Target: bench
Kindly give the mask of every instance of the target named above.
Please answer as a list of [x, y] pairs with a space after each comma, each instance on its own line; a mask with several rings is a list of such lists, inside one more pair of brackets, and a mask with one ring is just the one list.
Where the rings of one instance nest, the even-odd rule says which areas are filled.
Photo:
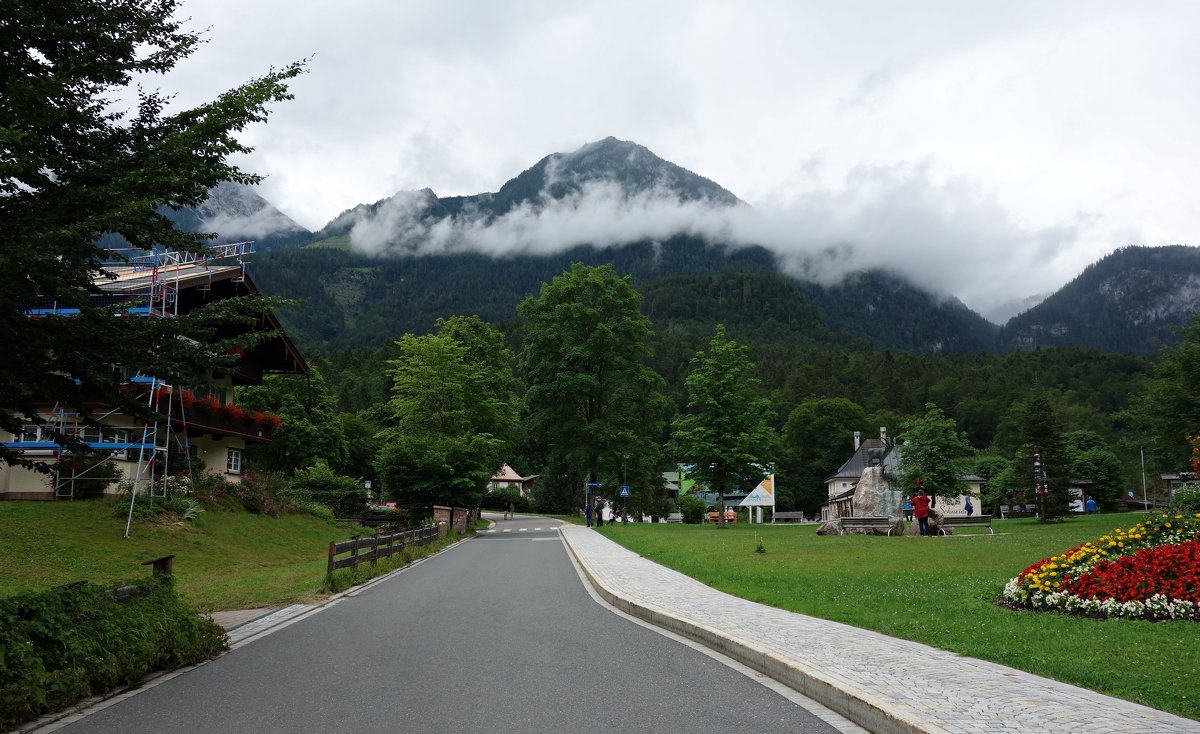
[[792, 521], [801, 522], [805, 522], [805, 516], [803, 512], [795, 511], [784, 511], [780, 512], [773, 512], [771, 521], [773, 525], [776, 521], [788, 522]]
[[683, 523], [683, 517], [682, 513], [678, 512], [672, 512], [667, 515], [665, 519], [666, 523]]
[[888, 528], [887, 535], [890, 536], [892, 525], [892, 518], [885, 516], [877, 517], [845, 517], [839, 518], [839, 535], [845, 535], [848, 530]]
[[942, 518], [939, 528], [939, 534], [946, 535], [944, 528], [967, 528], [986, 529], [988, 533], [994, 535], [994, 531], [991, 526], [992, 515], [958, 516], [947, 515]]
[[[725, 523], [736, 523], [736, 511], [731, 509], [726, 511], [725, 516]], [[706, 520], [709, 523], [717, 523], [719, 513], [715, 511], [707, 513]]]

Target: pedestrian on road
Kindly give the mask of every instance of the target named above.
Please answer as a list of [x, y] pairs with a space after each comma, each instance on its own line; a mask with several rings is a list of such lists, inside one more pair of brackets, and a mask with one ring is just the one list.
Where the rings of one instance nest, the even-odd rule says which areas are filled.
[[917, 494], [910, 500], [914, 509], [913, 513], [919, 525], [919, 535], [926, 536], [930, 535], [928, 524], [928, 517], [929, 513], [930, 499], [925, 493], [923, 489], [918, 489]]
[[513, 519], [515, 507], [513, 503], [509, 502], [507, 506], [506, 515], [506, 519], [510, 520]]
[[593, 510], [593, 506], [591, 502], [586, 502], [584, 510], [587, 527], [592, 527]]
[[967, 517], [973, 516], [974, 508], [971, 501], [971, 497], [968, 493], [965, 500], [965, 510]]

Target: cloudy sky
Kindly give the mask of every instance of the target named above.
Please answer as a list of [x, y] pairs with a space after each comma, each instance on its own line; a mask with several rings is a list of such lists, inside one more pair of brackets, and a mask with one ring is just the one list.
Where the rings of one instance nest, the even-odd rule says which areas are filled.
[[[257, 150], [242, 167], [268, 176], [260, 192], [300, 224], [315, 229], [357, 204], [428, 186], [441, 196], [491, 191], [550, 152], [565, 152], [610, 135], [640, 143], [659, 155], [721, 184], [752, 206], [754, 213], [719, 225], [737, 241], [761, 241], [794, 262], [817, 252], [840, 252], [846, 267], [885, 264], [986, 314], [1008, 301], [1055, 290], [1094, 260], [1123, 245], [1197, 244], [1200, 209], [1193, 180], [1199, 152], [1200, 2], [895, 2], [891, 0], [708, 2], [597, 0], [568, 1], [346, 0], [340, 3], [272, 0], [185, 0], [183, 11], [210, 41], [160, 84], [183, 104], [204, 101], [269, 68], [310, 56], [309, 72], [291, 86], [297, 99], [277, 106], [269, 123], [246, 133]], [[649, 222], [655, 210], [640, 203], [633, 215]]]

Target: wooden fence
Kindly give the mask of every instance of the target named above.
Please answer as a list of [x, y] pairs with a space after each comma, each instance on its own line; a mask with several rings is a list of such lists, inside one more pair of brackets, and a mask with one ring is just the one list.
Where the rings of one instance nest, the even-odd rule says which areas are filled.
[[375, 535], [367, 537], [354, 536], [351, 540], [329, 543], [327, 573], [330, 577], [337, 568], [355, 568], [361, 563], [369, 562], [373, 567], [378, 559], [388, 557], [408, 547], [428, 544], [439, 537], [439, 524], [433, 524], [388, 535]]

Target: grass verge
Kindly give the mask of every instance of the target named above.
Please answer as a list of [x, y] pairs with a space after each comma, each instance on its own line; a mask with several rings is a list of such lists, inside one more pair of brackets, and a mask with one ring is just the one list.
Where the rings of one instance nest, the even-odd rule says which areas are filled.
[[[943, 538], [851, 536], [818, 537], [815, 526], [734, 525], [722, 530], [709, 526], [628, 524], [604, 527], [602, 533], [637, 553], [736, 596], [807, 615], [838, 621], [1049, 677], [1195, 719], [1200, 717], [1200, 629], [1194, 621], [1158, 622], [1089, 619], [1065, 615], [1011, 610], [995, 604], [1006, 582], [1032, 563], [1137, 521], [1128, 515], [1097, 515], [1044, 526], [1031, 519], [997, 520], [995, 536], [966, 534]], [[760, 534], [764, 552], [756, 552]]]
[[344, 540], [366, 529], [303, 515], [288, 515], [275, 518], [238, 511], [208, 511], [192, 521], [167, 524], [135, 519], [129, 539], [123, 538], [125, 519], [113, 516], [113, 500], [69, 502], [0, 502], [0, 558], [5, 559], [0, 571], [0, 596], [44, 589], [81, 580], [102, 584], [122, 581], [149, 571], [141, 562], [165, 555], [173, 555], [177, 591], [200, 611], [265, 607], [318, 599], [325, 578], [328, 543], [333, 540]]

